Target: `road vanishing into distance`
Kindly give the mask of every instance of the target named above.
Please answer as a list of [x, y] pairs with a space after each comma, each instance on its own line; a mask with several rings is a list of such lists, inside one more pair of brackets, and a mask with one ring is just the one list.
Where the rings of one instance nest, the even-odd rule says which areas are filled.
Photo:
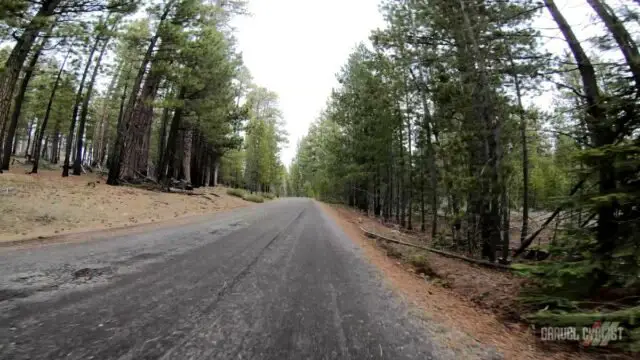
[[209, 216], [194, 223], [152, 229], [141, 233], [110, 236], [90, 241], [0, 249], [0, 359], [375, 359], [432, 359], [455, 358], [446, 352], [441, 353], [418, 319], [411, 315], [406, 304], [386, 286], [380, 273], [367, 262], [360, 250], [314, 201], [306, 199], [287, 199]]

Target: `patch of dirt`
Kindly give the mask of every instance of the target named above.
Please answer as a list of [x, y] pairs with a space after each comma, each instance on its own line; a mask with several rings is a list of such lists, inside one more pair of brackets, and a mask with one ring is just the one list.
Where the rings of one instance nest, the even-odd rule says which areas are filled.
[[227, 189], [221, 187], [196, 189], [195, 192], [203, 196], [190, 196], [183, 194], [155, 192], [137, 188], [109, 186], [105, 184], [105, 180], [94, 174], [62, 178], [59, 170], [41, 170], [38, 174], [28, 175], [22, 167], [14, 167], [11, 171], [0, 174], [0, 243], [32, 238], [45, 237], [81, 231], [109, 229], [132, 225], [158, 222], [187, 216], [211, 213], [252, 205], [246, 201], [226, 194]]
[[[391, 232], [391, 236], [400, 240], [402, 235], [354, 211], [343, 207], [321, 204], [322, 208], [339, 224], [348, 236], [361, 247], [366, 257], [383, 272], [390, 284], [415, 305], [426, 313], [427, 317], [449, 328], [461, 331], [482, 344], [493, 346], [508, 359], [555, 359], [559, 360], [580, 359], [596, 359], [595, 355], [574, 351], [563, 344], [541, 343], [526, 325], [518, 323], [506, 323], [501, 320], [502, 302], [510, 303], [521, 282], [511, 274], [478, 267], [434, 254], [429, 254], [427, 260], [431, 268], [437, 273], [438, 277], [431, 277], [416, 273], [414, 268], [400, 260], [386, 256], [387, 250], [375, 245], [377, 241], [367, 238], [361, 231], [359, 226], [371, 226], [370, 230]], [[397, 251], [403, 252], [402, 246], [393, 245]]]
[[[393, 248], [393, 253], [397, 254], [396, 258], [408, 260], [417, 255], [424, 257], [429, 267], [441, 281], [453, 290], [457, 295], [473, 302], [484, 309], [490, 310], [499, 315], [506, 321], [518, 321], [521, 313], [519, 305], [516, 300], [522, 287], [526, 284], [526, 279], [508, 272], [496, 270], [429, 252], [400, 245], [390, 243], [380, 240], [377, 244], [389, 252], [388, 247]], [[371, 218], [358, 216], [355, 223], [367, 230], [392, 239], [413, 243], [419, 245], [429, 245], [423, 238], [408, 235], [383, 225]], [[348, 217], [351, 210], [344, 208], [337, 208], [341, 215]]]

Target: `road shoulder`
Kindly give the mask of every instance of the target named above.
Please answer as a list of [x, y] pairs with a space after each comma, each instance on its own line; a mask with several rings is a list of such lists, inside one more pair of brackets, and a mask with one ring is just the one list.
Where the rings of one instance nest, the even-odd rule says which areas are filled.
[[192, 194], [167, 193], [126, 186], [110, 186], [105, 184], [104, 179], [94, 173], [83, 176], [62, 178], [57, 171], [45, 170], [35, 175], [20, 173], [19, 169], [15, 169], [0, 176], [0, 248], [88, 240], [98, 237], [122, 235], [141, 229], [154, 229], [157, 223], [164, 223], [168, 225], [178, 225], [192, 222], [200, 216], [223, 212], [254, 204], [229, 195], [226, 188], [220, 187], [195, 189]]

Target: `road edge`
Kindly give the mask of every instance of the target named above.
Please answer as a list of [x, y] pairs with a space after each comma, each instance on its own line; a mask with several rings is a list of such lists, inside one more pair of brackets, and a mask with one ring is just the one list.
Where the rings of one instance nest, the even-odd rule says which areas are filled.
[[37, 236], [0, 242], [0, 252], [9, 250], [36, 247], [67, 243], [77, 243], [93, 241], [111, 237], [137, 234], [143, 232], [177, 226], [194, 224], [208, 220], [213, 216], [243, 209], [260, 206], [261, 204], [250, 203], [245, 206], [240, 206], [206, 213], [194, 214], [190, 214], [169, 219], [152, 222], [145, 222], [136, 224], [113, 227], [109, 228], [87, 229], [79, 229], [59, 234]]

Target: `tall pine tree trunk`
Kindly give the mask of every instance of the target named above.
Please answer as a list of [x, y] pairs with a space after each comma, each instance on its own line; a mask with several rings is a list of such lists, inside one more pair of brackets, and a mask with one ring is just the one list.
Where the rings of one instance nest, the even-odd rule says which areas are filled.
[[[110, 36], [107, 36], [105, 39], [97, 59], [96, 64], [87, 88], [87, 91], [84, 97], [82, 105], [82, 109], [78, 126], [77, 140], [76, 145], [76, 157], [73, 166], [73, 175], [79, 175], [83, 172], [81, 167], [84, 157], [82, 156], [83, 148], [83, 141], [84, 133], [90, 102], [92, 96], [94, 85], [98, 75], [103, 58], [110, 40]], [[114, 24], [111, 30], [112, 32], [114, 30], [116, 25]], [[99, 36], [96, 43], [97, 44]]]
[[44, 117], [40, 126], [38, 133], [37, 139], [35, 139], [35, 145], [33, 153], [34, 157], [33, 166], [31, 173], [37, 173], [38, 169], [39, 162], [40, 156], [40, 151], [43, 138], [51, 111], [57, 90], [58, 89], [62, 74], [69, 56], [72, 52], [73, 44], [72, 44], [69, 49], [63, 61], [55, 80], [54, 84], [52, 88], [51, 93]]
[[[182, 119], [183, 111], [182, 106], [175, 109], [168, 136], [166, 148], [162, 163], [160, 165], [160, 169], [158, 179], [160, 181], [164, 181], [166, 187], [168, 185], [168, 181], [170, 177], [166, 175], [166, 169], [168, 164], [174, 163], [177, 150], [178, 137]], [[186, 88], [182, 87], [178, 95], [178, 100], [183, 100], [186, 94]]]
[[[463, 21], [463, 31], [462, 36], [464, 43], [464, 47], [467, 53], [462, 55], [467, 62], [468, 76], [475, 94], [473, 101], [473, 117], [480, 117], [483, 126], [480, 134], [484, 149], [484, 158], [477, 165], [481, 164], [482, 168], [487, 165], [486, 176], [481, 170], [479, 174], [482, 194], [479, 198], [480, 203], [475, 206], [480, 216], [480, 229], [482, 241], [482, 255], [491, 261], [495, 261], [495, 249], [501, 238], [500, 233], [500, 215], [499, 210], [501, 186], [499, 182], [498, 146], [496, 134], [497, 128], [496, 119], [492, 116], [493, 108], [493, 91], [489, 86], [485, 56], [478, 43], [477, 35], [474, 31], [481, 20], [483, 16], [472, 7], [467, 8], [464, 0], [458, 0], [460, 13]], [[471, 24], [471, 17], [475, 22]]]
[[118, 185], [119, 182], [118, 171], [112, 171], [112, 167], [117, 166], [120, 158], [119, 152], [122, 146], [120, 142], [124, 139], [120, 134], [124, 131], [124, 119], [125, 105], [127, 93], [127, 83], [126, 78], [128, 77], [128, 72], [124, 79], [124, 84], [120, 103], [119, 110], [116, 127], [116, 137], [114, 143], [107, 160], [109, 168], [110, 169], [108, 175], [107, 184], [112, 185]]
[[[5, 171], [9, 169], [11, 154], [11, 148], [24, 101], [28, 85], [31, 79], [36, 65], [47, 40], [45, 35], [41, 40], [25, 70], [24, 74], [15, 102], [13, 111], [7, 130], [6, 138], [4, 144], [4, 148], [1, 169]], [[49, 28], [52, 29], [53, 25]]]
[[25, 149], [24, 155], [27, 159], [28, 157], [31, 144], [33, 131], [35, 124], [36, 119], [32, 119], [28, 122], [27, 129], [27, 143]]
[[638, 95], [640, 97], [640, 56], [639, 51], [632, 36], [626, 29], [624, 25], [617, 17], [612, 9], [602, 0], [586, 0], [602, 20], [604, 24], [611, 33], [617, 44], [623, 54], [633, 76]]
[[405, 170], [404, 142], [404, 137], [403, 133], [402, 126], [400, 126], [399, 144], [400, 154], [400, 165], [398, 189], [399, 193], [399, 225], [404, 228], [406, 225], [406, 219], [405, 215], [406, 203], [405, 201], [406, 197], [406, 188], [404, 184], [405, 176], [406, 175]]
[[156, 31], [150, 42], [135, 79], [131, 90], [131, 94], [123, 118], [123, 131], [119, 131], [116, 135], [116, 145], [120, 148], [113, 153], [118, 158], [114, 158], [109, 169], [109, 175], [107, 183], [111, 185], [117, 185], [120, 177], [124, 159], [123, 155], [127, 155], [134, 135], [131, 128], [133, 126], [132, 119], [138, 100], [138, 96], [146, 70], [152, 58], [155, 47], [159, 39], [161, 29], [175, 1], [176, 0], [169, 0], [165, 6]]
[[183, 149], [183, 154], [182, 163], [184, 174], [184, 178], [187, 183], [191, 184], [191, 162], [193, 131], [190, 125], [191, 124], [187, 124], [184, 129], [183, 134], [183, 143], [182, 141]]
[[159, 178], [159, 174], [161, 170], [165, 171], [159, 167], [164, 163], [164, 155], [166, 147], [167, 133], [169, 123], [170, 113], [170, 108], [167, 106], [163, 109], [162, 122], [160, 129], [158, 148], [158, 157], [156, 169], [156, 178], [160, 179]]
[[82, 97], [85, 83], [93, 58], [93, 56], [99, 45], [100, 38], [98, 35], [90, 50], [87, 60], [79, 85], [76, 95], [74, 106], [67, 137], [65, 156], [65, 160], [64, 160], [62, 176], [65, 177], [69, 176], [69, 171], [71, 159], [71, 156], [73, 145], [74, 132], [79, 110], [81, 105]]
[[[587, 104], [587, 126], [591, 135], [591, 140], [594, 146], [600, 147], [612, 144], [615, 140], [615, 136], [610, 127], [602, 101], [594, 67], [571, 28], [553, 0], [544, 0], [544, 3], [563, 34], [576, 61], [582, 82], [585, 100]], [[598, 219], [596, 238], [599, 246], [597, 254], [606, 266], [614, 247], [614, 240], [618, 235], [618, 226], [614, 216], [616, 207], [614, 201], [608, 201], [607, 203], [601, 204], [597, 207]], [[599, 193], [603, 196], [616, 191], [616, 182], [613, 161], [606, 155], [594, 161], [591, 165], [599, 171]], [[599, 286], [605, 283], [608, 279], [607, 271], [599, 270], [594, 285]]]
[[520, 240], [522, 244], [527, 237], [529, 214], [529, 160], [528, 153], [527, 136], [526, 132], [527, 128], [527, 123], [526, 114], [523, 107], [520, 80], [515, 68], [515, 64], [511, 53], [508, 47], [506, 47], [508, 56], [513, 73], [514, 83], [515, 83], [518, 111], [520, 118], [520, 138], [522, 145], [522, 169], [523, 177], [522, 224]]
[[16, 42], [7, 60], [4, 65], [4, 69], [0, 74], [0, 127], [4, 129], [10, 112], [14, 89], [25, 61], [39, 33], [47, 24], [43, 19], [45, 19], [53, 15], [56, 9], [63, 0], [44, 0], [40, 2], [40, 7], [38, 11], [24, 30]]
[[109, 120], [111, 108], [110, 103], [113, 96], [115, 96], [114, 90], [118, 79], [121, 79], [122, 71], [124, 66], [123, 63], [119, 63], [117, 68], [112, 78], [108, 87], [104, 103], [102, 107], [99, 123], [101, 125], [97, 129], [97, 136], [93, 137], [98, 140], [94, 147], [95, 150], [93, 167], [97, 165], [103, 166], [105, 158], [107, 154], [107, 148], [109, 137], [109, 133], [110, 127]]

